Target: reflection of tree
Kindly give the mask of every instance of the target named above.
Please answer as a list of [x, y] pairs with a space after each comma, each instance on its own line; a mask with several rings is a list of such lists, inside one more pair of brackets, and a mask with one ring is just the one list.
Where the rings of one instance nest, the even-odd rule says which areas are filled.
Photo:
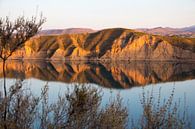
[[[15, 51], [23, 46], [25, 42], [35, 35], [39, 30], [41, 26], [45, 21], [45, 20], [41, 18], [37, 23], [36, 17], [32, 17], [31, 21], [27, 19], [27, 20], [22, 17], [17, 18], [14, 22], [11, 22], [9, 18], [7, 17], [4, 19], [0, 18], [0, 59], [2, 59], [3, 63], [3, 67], [4, 85], [4, 93], [5, 97], [7, 96], [6, 89], [6, 76], [5, 67], [6, 61]], [[5, 110], [3, 118], [4, 118], [4, 121], [6, 121], [7, 113], [7, 111]], [[7, 128], [5, 125], [4, 128]], [[5, 106], [6, 108], [6, 105]]]

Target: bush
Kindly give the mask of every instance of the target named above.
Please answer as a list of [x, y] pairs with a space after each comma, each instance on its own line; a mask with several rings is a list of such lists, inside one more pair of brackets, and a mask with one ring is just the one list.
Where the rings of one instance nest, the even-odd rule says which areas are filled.
[[[89, 86], [81, 86], [77, 85], [73, 91], [74, 92], [66, 92], [63, 97], [59, 95], [58, 99], [55, 103], [49, 104], [48, 101], [48, 86], [46, 85], [42, 91], [41, 96], [37, 97], [32, 94], [30, 90], [26, 90], [22, 89], [22, 82], [17, 82], [13, 87], [12, 85], [6, 97], [1, 96], [0, 105], [0, 128], [17, 129], [35, 128], [50, 129], [59, 129], [63, 128], [68, 129], [77, 129], [108, 128], [122, 129], [125, 128], [125, 123], [127, 123], [127, 118], [128, 116], [126, 108], [122, 106], [122, 99], [119, 98], [112, 101], [105, 108], [101, 108], [100, 104], [102, 96], [101, 97], [101, 92], [96, 89]], [[3, 118], [6, 113], [6, 119]]]
[[[140, 129], [187, 129], [191, 128], [191, 123], [188, 116], [187, 111], [186, 105], [184, 105], [184, 111], [182, 112], [179, 111], [180, 103], [181, 102], [177, 102], [173, 103], [174, 91], [175, 89], [173, 88], [172, 92], [167, 100], [161, 101], [161, 90], [160, 88], [158, 98], [157, 102], [153, 96], [153, 91], [147, 93], [143, 92], [141, 101], [140, 101], [143, 107], [143, 113], [140, 119], [137, 123], [138, 126], [137, 126], [133, 128]], [[135, 125], [134, 122], [133, 125]], [[180, 114], [183, 113], [182, 115]]]
[[191, 123], [187, 115], [187, 109], [183, 112], [179, 112], [180, 103], [173, 103], [174, 89], [173, 89], [171, 94], [167, 100], [161, 101], [161, 94], [160, 90], [157, 102], [153, 96], [153, 91], [146, 94], [144, 90], [140, 101], [143, 107], [143, 113], [138, 121], [133, 120], [132, 127], [128, 126], [129, 118], [126, 106], [122, 106], [123, 102], [119, 95], [114, 99], [110, 99], [109, 103], [101, 108], [102, 93], [100, 89], [94, 88], [89, 85], [75, 85], [73, 91], [67, 90], [63, 95], [59, 95], [57, 101], [49, 105], [48, 98], [48, 84], [43, 88], [40, 96], [38, 97], [34, 96], [30, 90], [22, 88], [22, 82], [18, 81], [15, 85], [11, 86], [6, 96], [4, 97], [0, 93], [0, 128], [9, 129], [28, 129], [32, 128], [51, 129], [62, 129], [60, 128], [69, 129], [123, 129], [127, 128], [142, 129], [186, 129], [191, 128]]

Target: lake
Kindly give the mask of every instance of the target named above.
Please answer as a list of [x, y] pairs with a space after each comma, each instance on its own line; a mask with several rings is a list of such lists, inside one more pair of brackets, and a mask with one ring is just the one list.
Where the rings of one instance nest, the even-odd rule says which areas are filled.
[[[150, 62], [149, 61], [145, 62], [141, 61], [133, 62], [128, 62], [124, 61], [118, 62], [110, 62], [106, 61], [102, 62], [91, 62], [73, 61], [75, 62], [67, 61], [36, 61], [28, 60], [20, 61], [14, 60], [16, 61], [8, 61], [6, 65], [6, 75], [7, 89], [14, 84], [17, 79], [23, 79], [24, 88], [28, 88], [32, 90], [33, 94], [38, 96], [41, 94], [41, 90], [46, 83], [49, 88], [49, 103], [55, 102], [57, 99], [59, 94], [63, 94], [67, 89], [73, 89], [76, 85], [73, 84], [86, 84], [90, 86], [101, 90], [103, 94], [102, 98], [101, 105], [104, 106], [109, 102], [110, 97], [115, 98], [119, 93], [123, 101], [123, 105], [126, 105], [129, 113], [135, 120], [139, 118], [143, 110], [140, 100], [144, 91], [152, 93], [155, 100], [157, 100], [159, 95], [159, 89], [161, 94], [162, 102], [164, 99], [168, 99], [174, 88], [174, 95], [173, 102], [177, 102], [180, 101], [180, 110], [182, 111], [186, 105], [187, 106], [189, 119], [195, 120], [195, 62]], [[0, 88], [3, 92], [3, 73], [1, 68], [0, 70], [0, 75], [1, 79], [0, 82], [1, 86]], [[192, 128], [195, 128], [195, 124], [192, 122]]]

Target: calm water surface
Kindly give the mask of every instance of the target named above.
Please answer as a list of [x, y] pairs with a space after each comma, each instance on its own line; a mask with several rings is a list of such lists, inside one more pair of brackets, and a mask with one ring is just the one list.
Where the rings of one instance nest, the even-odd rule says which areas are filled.
[[[153, 91], [154, 97], [157, 99], [159, 93], [159, 89], [161, 89], [161, 98], [168, 98], [172, 92], [173, 88], [175, 88], [173, 101], [177, 102], [185, 98], [188, 108], [189, 116], [193, 121], [195, 117], [195, 63], [187, 63], [165, 62], [111, 62], [102, 63], [88, 62], [55, 62], [23, 61], [25, 62], [17, 61], [11, 61], [6, 65], [7, 81], [7, 87], [15, 83], [16, 79], [23, 79], [24, 88], [28, 88], [32, 90], [34, 94], [38, 96], [41, 92], [41, 89], [47, 82], [49, 87], [49, 102], [51, 103], [56, 101], [59, 94], [63, 94], [68, 88], [73, 89], [75, 85], [73, 84], [89, 84], [94, 87], [101, 89], [103, 94], [102, 105], [103, 107], [108, 102], [110, 97], [116, 97], [117, 93], [123, 98], [123, 102], [128, 108], [131, 117], [138, 119], [142, 112], [142, 105], [140, 104], [140, 100], [142, 96], [143, 91], [149, 92]], [[181, 110], [183, 109], [184, 101], [181, 101]], [[3, 79], [1, 79], [0, 83], [3, 84]], [[2, 78], [2, 71], [0, 71], [0, 75]], [[192, 123], [193, 128], [195, 128], [195, 124]], [[0, 87], [1, 91], [4, 87]]]

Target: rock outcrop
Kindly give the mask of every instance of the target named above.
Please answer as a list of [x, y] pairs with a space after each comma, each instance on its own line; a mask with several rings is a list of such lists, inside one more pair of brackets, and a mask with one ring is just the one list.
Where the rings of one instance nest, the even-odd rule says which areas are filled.
[[56, 35], [38, 36], [35, 37], [26, 42], [24, 47], [19, 50], [15, 52], [12, 58], [36, 59], [57, 60], [195, 60], [195, 38], [185, 38], [174, 36], [170, 37], [166, 36], [160, 36], [143, 33], [132, 30], [119, 28], [109, 29], [103, 30], [93, 33], [71, 34]]

